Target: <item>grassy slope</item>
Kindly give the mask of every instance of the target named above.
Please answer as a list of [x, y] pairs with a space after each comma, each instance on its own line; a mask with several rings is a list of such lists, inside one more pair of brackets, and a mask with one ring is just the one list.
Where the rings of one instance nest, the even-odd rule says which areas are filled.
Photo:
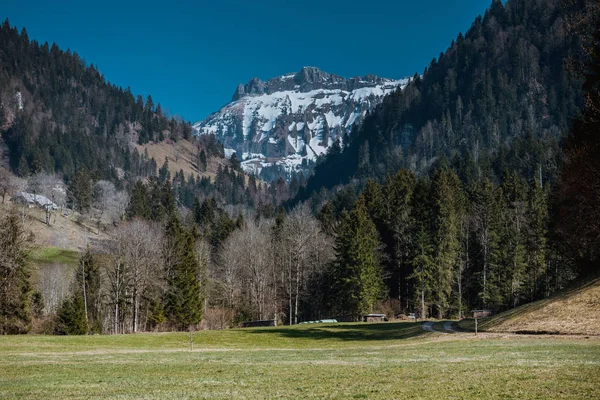
[[491, 336], [474, 338], [472, 334], [439, 335], [425, 332], [416, 323], [385, 323], [381, 324], [348, 324], [199, 332], [195, 334], [195, 351], [189, 351], [187, 333], [75, 337], [23, 336], [0, 337], [0, 398], [223, 398], [371, 398], [375, 399], [404, 398], [436, 399], [443, 398], [500, 398], [504, 399], [581, 398], [600, 398], [597, 382], [600, 377], [600, 338], [587, 339], [567, 337]]
[[163, 165], [165, 158], [168, 158], [169, 164], [169, 170], [172, 176], [182, 169], [187, 180], [190, 174], [197, 176], [207, 176], [214, 180], [220, 164], [222, 168], [229, 163], [227, 159], [209, 158], [206, 172], [201, 172], [197, 169], [196, 162], [194, 160], [197, 154], [197, 150], [191, 142], [182, 139], [177, 142], [172, 143], [166, 141], [158, 143], [151, 142], [144, 145], [135, 145], [139, 153], [142, 154], [147, 151], [150, 158], [154, 158], [157, 163], [158, 169]]
[[41, 248], [33, 252], [31, 259], [34, 264], [49, 264], [53, 263], [68, 264], [77, 264], [80, 255], [77, 251], [64, 249], [59, 248], [50, 246]]
[[[566, 334], [600, 335], [600, 279], [596, 279], [575, 289], [569, 290], [546, 299], [524, 305], [489, 318], [480, 321], [479, 328], [488, 332], [509, 332]], [[472, 330], [474, 325], [472, 320], [464, 320], [459, 323], [460, 327], [467, 330]]]
[[[69, 253], [79, 252], [85, 250], [86, 244], [92, 241], [101, 241], [105, 240], [109, 237], [101, 231], [98, 235], [97, 229], [92, 222], [88, 221], [84, 224], [76, 221], [76, 217], [72, 215], [67, 217], [58, 211], [52, 213], [50, 226], [45, 224], [45, 211], [38, 208], [25, 208], [25, 229], [34, 234], [34, 241], [36, 249], [33, 262], [45, 263], [54, 262], [53, 257], [58, 256], [70, 258]], [[12, 207], [16, 207], [17, 211], [20, 216], [24, 209], [8, 203], [0, 206], [0, 211], [6, 211]], [[61, 249], [65, 251], [61, 256], [57, 249]]]

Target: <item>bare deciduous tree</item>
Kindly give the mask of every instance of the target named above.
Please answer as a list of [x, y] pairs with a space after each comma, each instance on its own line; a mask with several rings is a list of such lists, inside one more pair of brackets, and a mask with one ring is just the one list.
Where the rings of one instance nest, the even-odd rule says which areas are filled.
[[312, 275], [322, 269], [331, 258], [333, 253], [331, 239], [321, 231], [320, 223], [313, 216], [307, 205], [301, 205], [294, 209], [284, 222], [281, 243], [282, 248], [274, 251], [283, 252], [284, 272], [287, 281], [285, 286], [287, 291], [289, 311], [289, 323], [298, 324], [298, 319], [300, 302], [307, 296], [308, 284]]
[[6, 197], [11, 195], [17, 190], [18, 186], [14, 176], [10, 171], [4, 168], [0, 168], [0, 194], [2, 197], [2, 204], [4, 204]]
[[160, 248], [161, 236], [158, 230], [147, 221], [134, 220], [119, 227], [116, 234], [116, 239], [120, 244], [123, 260], [127, 267], [123, 274], [131, 301], [131, 311], [132, 319], [131, 323], [132, 331], [136, 332], [143, 327], [141, 323], [140, 314], [141, 301], [149, 287], [161, 278], [160, 269]]

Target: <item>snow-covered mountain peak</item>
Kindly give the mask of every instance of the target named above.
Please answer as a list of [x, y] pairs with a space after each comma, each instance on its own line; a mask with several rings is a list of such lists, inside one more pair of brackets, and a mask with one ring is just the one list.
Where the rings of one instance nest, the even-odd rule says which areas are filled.
[[234, 150], [243, 161], [242, 165], [247, 171], [262, 175], [265, 180], [284, 174], [306, 169], [337, 140], [342, 141], [344, 134], [350, 131], [354, 123], [362, 121], [365, 115], [380, 103], [385, 95], [408, 83], [409, 79], [393, 80], [371, 75], [361, 77], [347, 78], [325, 72], [315, 67], [303, 67], [299, 72], [288, 74], [265, 81], [255, 78], [237, 87], [231, 102], [203, 121], [193, 124], [196, 135], [214, 133], [231, 154]]

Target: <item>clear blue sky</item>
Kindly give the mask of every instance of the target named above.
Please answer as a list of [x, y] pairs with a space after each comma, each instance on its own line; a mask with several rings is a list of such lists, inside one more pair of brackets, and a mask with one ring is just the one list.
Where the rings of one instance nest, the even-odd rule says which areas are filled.
[[371, 73], [384, 77], [399, 78], [422, 71], [431, 59], [446, 49], [452, 39], [469, 28], [474, 18], [491, 4], [491, 0], [379, 0], [368, 1], [342, 0], [256, 1], [242, 0], [184, 1], [93, 1], [2, 0], [0, 16], [19, 28], [26, 27], [30, 38], [43, 42], [56, 42], [61, 48], [74, 50], [89, 63], [95, 64], [108, 80], [123, 87], [129, 86], [135, 94], [151, 94], [155, 103], [160, 102], [164, 109], [192, 121], [200, 120], [229, 101], [237, 85], [255, 76], [265, 79], [297, 71], [304, 65], [316, 66], [325, 71], [349, 77]]

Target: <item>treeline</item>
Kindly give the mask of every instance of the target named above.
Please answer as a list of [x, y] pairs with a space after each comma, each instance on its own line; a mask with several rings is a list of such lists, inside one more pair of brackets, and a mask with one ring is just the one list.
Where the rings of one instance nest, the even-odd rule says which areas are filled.
[[[0, 28], [0, 130], [8, 148], [11, 168], [21, 176], [42, 171], [63, 174], [67, 180], [81, 167], [98, 172], [102, 179], [115, 180], [118, 175], [115, 170], [133, 171], [133, 166], [126, 160], [132, 156], [129, 146], [130, 142], [144, 143], [169, 139], [191, 138], [191, 124], [166, 115], [159, 104], [155, 104], [150, 96], [144, 101], [141, 96], [134, 96], [129, 89], [123, 89], [108, 83], [93, 65], [87, 65], [76, 53], [61, 50], [56, 44], [40, 43], [29, 38], [25, 28], [20, 32], [6, 20]], [[138, 154], [142, 170], [149, 161]]]
[[[572, 120], [583, 107], [580, 77], [569, 73], [564, 59], [578, 54], [579, 40], [577, 35], [569, 34], [560, 0], [539, 1], [535, 0], [494, 0], [482, 18], [478, 16], [466, 34], [459, 34], [447, 50], [432, 61], [421, 76], [416, 75], [407, 87], [386, 97], [380, 106], [340, 144], [332, 146], [327, 156], [318, 163], [306, 189], [300, 192], [299, 200], [305, 200], [319, 191], [358, 180], [364, 183], [370, 177], [380, 177], [402, 168], [410, 169], [424, 177], [440, 158], [446, 158], [467, 185], [488, 176], [496, 183], [501, 182], [503, 170], [515, 171], [532, 185], [534, 178], [545, 184], [556, 180], [562, 164], [563, 154], [560, 144], [570, 130]], [[582, 10], [585, 2], [575, 2], [574, 8]]]
[[[246, 204], [252, 207], [280, 195], [256, 194], [264, 190], [253, 180], [248, 188], [238, 159], [233, 156], [231, 162], [225, 158], [223, 146], [213, 135], [205, 135], [194, 139], [190, 123], [167, 115], [159, 104], [155, 104], [150, 95], [145, 99], [106, 81], [94, 65], [88, 65], [74, 52], [60, 50], [56, 44], [40, 43], [29, 39], [25, 28], [20, 32], [6, 20], [0, 28], [0, 131], [5, 149], [2, 162], [16, 175], [24, 179], [40, 173], [54, 174], [71, 186], [77, 175], [89, 175], [93, 182], [100, 180], [112, 182], [117, 188], [130, 192], [137, 180], [157, 177], [162, 180], [176, 180], [178, 201], [188, 208], [192, 207], [194, 196], [213, 197], [226, 204]], [[156, 160], [133, 145], [165, 141], [176, 142], [182, 139], [189, 140], [195, 148], [190, 158], [191, 166], [198, 173], [193, 176], [170, 176], [167, 160]], [[211, 169], [217, 163], [221, 166], [221, 170]], [[212, 173], [217, 176], [211, 179], [207, 176]]]
[[[383, 185], [370, 180], [353, 207], [366, 215], [376, 230], [370, 233], [371, 241], [378, 240], [379, 246], [371, 246], [380, 264], [379, 277], [386, 283], [385, 290], [379, 290], [379, 299], [389, 298], [398, 301], [398, 311], [417, 312], [422, 316], [449, 317], [465, 316], [465, 311], [475, 308], [487, 308], [499, 311], [547, 296], [567, 284], [574, 275], [573, 266], [561, 256], [549, 235], [548, 194], [536, 180], [531, 186], [516, 173], [505, 172], [502, 184], [498, 186], [486, 178], [466, 188], [454, 171], [440, 166], [428, 179], [417, 179], [413, 173], [405, 170], [388, 176]], [[345, 224], [338, 222], [347, 219], [347, 204], [352, 204], [353, 191], [345, 191], [338, 195], [346, 198], [326, 203], [319, 216], [327, 229], [338, 231], [338, 237], [345, 237]], [[348, 251], [357, 251], [353, 245]]]
[[203, 289], [205, 282], [206, 260], [197, 256], [197, 234], [194, 229], [183, 227], [177, 216], [171, 216], [163, 226], [138, 220], [125, 223], [115, 232], [114, 237], [103, 249], [87, 250], [81, 258], [71, 284], [70, 293], [60, 304], [54, 314], [50, 312], [42, 328], [46, 333], [67, 334], [108, 333], [125, 333], [151, 330], [158, 326], [179, 330], [185, 330], [201, 321], [203, 314]]

